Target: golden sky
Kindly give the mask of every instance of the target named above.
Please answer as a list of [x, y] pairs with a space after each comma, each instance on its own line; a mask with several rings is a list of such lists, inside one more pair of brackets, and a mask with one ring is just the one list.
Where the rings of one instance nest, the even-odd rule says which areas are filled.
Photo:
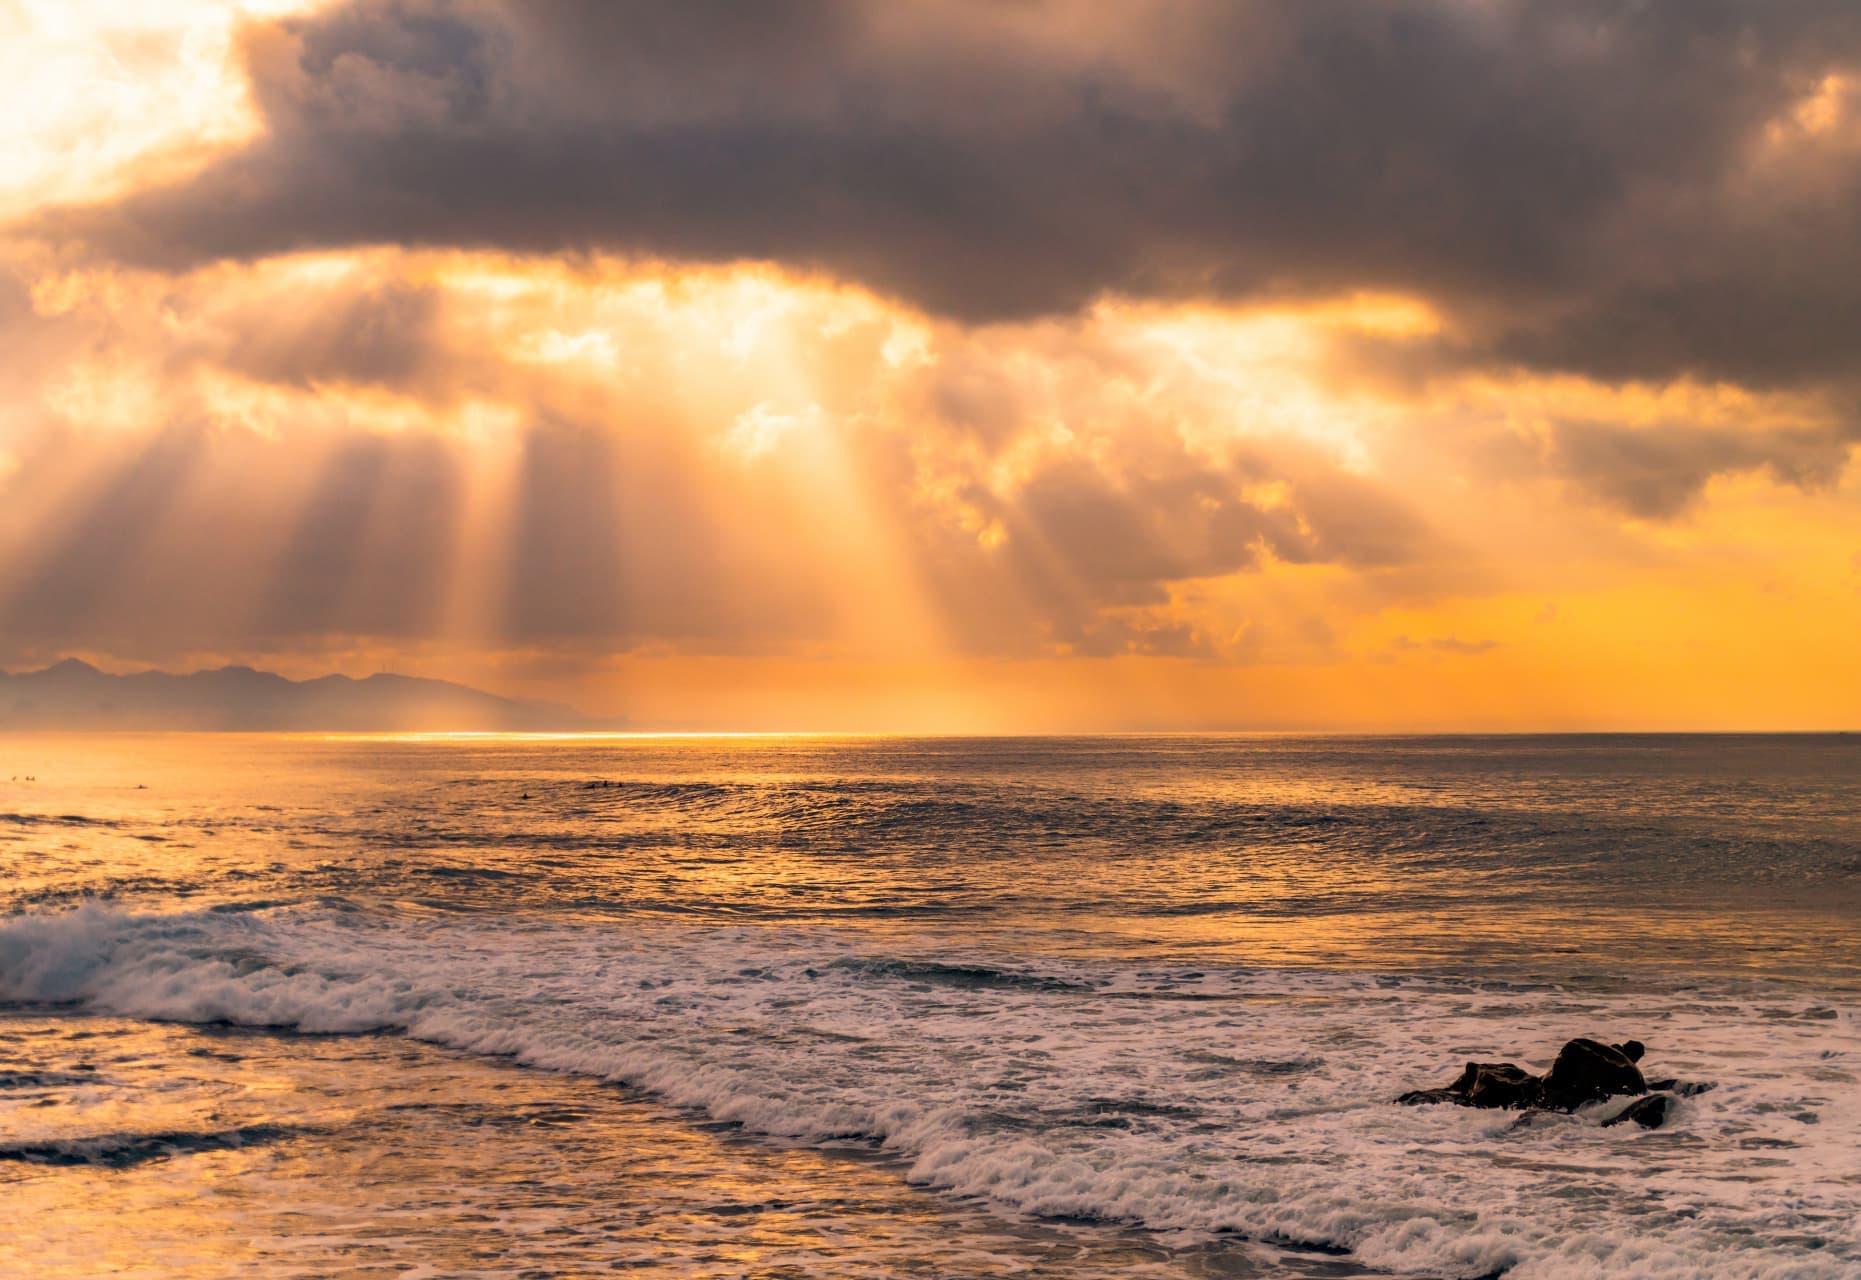
[[485, 0], [160, 3], [0, 0], [0, 668], [82, 657], [114, 670], [249, 663], [295, 676], [388, 669], [564, 701], [647, 728], [856, 730], [1842, 728], [1861, 717], [1861, 14], [1852, 5], [1400, 3], [1372, 8], [1268, 3], [623, 5]]

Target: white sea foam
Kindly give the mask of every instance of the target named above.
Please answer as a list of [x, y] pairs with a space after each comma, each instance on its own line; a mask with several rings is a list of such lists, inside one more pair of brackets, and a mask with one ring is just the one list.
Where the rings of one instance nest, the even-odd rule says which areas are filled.
[[[790, 1140], [873, 1139], [900, 1157], [912, 1180], [1032, 1213], [1120, 1220], [1187, 1237], [1217, 1231], [1349, 1248], [1363, 1263], [1396, 1271], [1454, 1275], [1821, 1278], [1860, 1275], [1861, 1024], [1855, 1009], [1788, 993], [1664, 992], [1629, 998], [1348, 975], [1211, 969], [1192, 975], [1085, 962], [1041, 961], [1038, 973], [988, 956], [961, 954], [822, 931], [372, 921], [326, 914], [129, 916], [93, 907], [0, 922], [0, 1000], [69, 1003], [136, 1017], [286, 1027], [309, 1032], [395, 1031], [459, 1049], [628, 1082], [717, 1119]], [[1536, 1065], [1570, 1034], [1646, 1039], [1650, 1074], [1719, 1082], [1658, 1132], [1600, 1127], [1594, 1113], [1518, 1126], [1515, 1114], [1392, 1106], [1397, 1091], [1449, 1078], [1466, 1058], [1515, 1057]]]

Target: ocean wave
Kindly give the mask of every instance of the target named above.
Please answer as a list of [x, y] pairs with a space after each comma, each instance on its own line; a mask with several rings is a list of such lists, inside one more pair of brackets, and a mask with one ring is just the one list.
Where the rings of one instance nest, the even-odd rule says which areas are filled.
[[119, 1169], [178, 1156], [250, 1148], [295, 1137], [307, 1131], [297, 1127], [263, 1124], [218, 1130], [145, 1133], [131, 1132], [20, 1142], [0, 1142], [0, 1161], [50, 1166], [91, 1166]]
[[[0, 921], [0, 1000], [80, 1006], [127, 1016], [335, 1033], [389, 1030], [463, 1050], [630, 1084], [707, 1120], [797, 1141], [867, 1141], [893, 1156], [909, 1180], [1021, 1212], [1199, 1235], [1222, 1232], [1338, 1250], [1385, 1270], [1456, 1277], [1723, 1276], [1832, 1280], [1861, 1270], [1851, 1154], [1861, 1139], [1861, 1086], [1836, 1067], [1861, 1061], [1856, 1011], [1792, 993], [1609, 997], [1355, 976], [1220, 969], [1163, 974], [1077, 960], [1030, 967], [985, 954], [887, 948], [825, 929], [570, 926], [530, 921], [399, 920], [306, 911], [132, 916], [93, 906]], [[1586, 1114], [1515, 1129], [1511, 1115], [1391, 1106], [1398, 1090], [1451, 1075], [1468, 1056], [1542, 1057], [1569, 1033], [1645, 1037], [1658, 1068], [1721, 1085], [1684, 1103], [1674, 1128], [1651, 1134], [1604, 1128]], [[1220, 999], [1131, 1001], [1166, 984]], [[1789, 1165], [1763, 1163], [1753, 1151], [1789, 1142]]]
[[122, 825], [114, 820], [96, 818], [73, 814], [28, 814], [12, 812], [0, 812], [0, 823], [24, 827], [39, 827], [114, 828]]
[[971, 964], [956, 964], [881, 957], [849, 957], [832, 961], [830, 968], [882, 978], [894, 978], [911, 984], [936, 984], [968, 990], [1008, 990], [1045, 992], [1089, 990], [1081, 983], [1043, 974]]
[[93, 1071], [68, 1071], [25, 1069], [0, 1069], [0, 1091], [53, 1089], [63, 1087], [96, 1085], [100, 1077]]

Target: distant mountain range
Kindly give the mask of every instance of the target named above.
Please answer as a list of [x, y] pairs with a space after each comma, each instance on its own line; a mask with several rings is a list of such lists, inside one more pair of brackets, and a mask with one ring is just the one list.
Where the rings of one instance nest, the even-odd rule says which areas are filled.
[[72, 658], [39, 671], [0, 675], [0, 729], [385, 732], [398, 731], [511, 731], [560, 732], [608, 727], [560, 705], [510, 700], [451, 682], [386, 674], [357, 679], [337, 674], [298, 682], [240, 665], [182, 675], [153, 671], [118, 676]]

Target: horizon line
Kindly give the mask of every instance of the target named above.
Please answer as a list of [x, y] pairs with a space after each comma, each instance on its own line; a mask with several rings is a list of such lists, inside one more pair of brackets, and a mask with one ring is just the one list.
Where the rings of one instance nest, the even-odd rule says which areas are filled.
[[1373, 739], [1647, 737], [1841, 737], [1861, 735], [1857, 728], [1613, 729], [1496, 729], [1208, 728], [1069, 730], [749, 729], [653, 729], [537, 731], [470, 730], [313, 730], [161, 728], [11, 728], [0, 722], [0, 737], [83, 736], [91, 737], [216, 736], [258, 736], [327, 741], [471, 742], [488, 740], [547, 741], [701, 739], [782, 739], [1049, 740], [1195, 738], [1348, 738]]

